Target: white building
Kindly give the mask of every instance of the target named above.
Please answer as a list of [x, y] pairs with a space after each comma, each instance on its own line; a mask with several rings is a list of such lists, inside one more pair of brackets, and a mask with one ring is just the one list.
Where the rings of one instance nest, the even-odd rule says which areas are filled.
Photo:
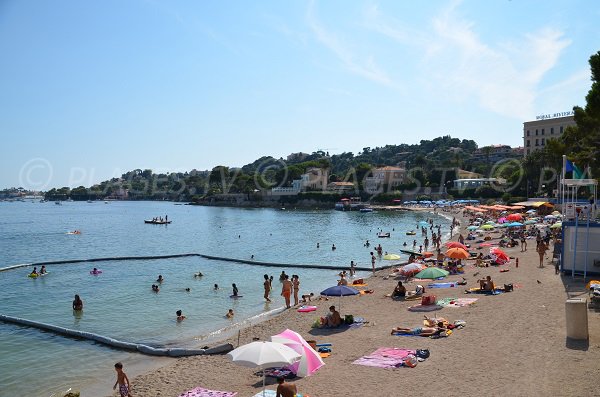
[[523, 132], [524, 146], [523, 156], [527, 156], [537, 150], [542, 149], [550, 139], [561, 137], [567, 127], [576, 125], [572, 111], [569, 112], [564, 112], [537, 116], [535, 121], [524, 122]]
[[364, 188], [367, 193], [374, 194], [383, 192], [384, 190], [391, 191], [404, 183], [406, 178], [406, 169], [404, 168], [389, 166], [377, 168], [372, 171], [372, 176], [365, 178], [365, 184]]
[[461, 189], [459, 190], [468, 189], [475, 189], [481, 186], [488, 185], [502, 185], [506, 184], [506, 180], [499, 178], [477, 178], [475, 179], [458, 179], [453, 181], [453, 185], [455, 189]]

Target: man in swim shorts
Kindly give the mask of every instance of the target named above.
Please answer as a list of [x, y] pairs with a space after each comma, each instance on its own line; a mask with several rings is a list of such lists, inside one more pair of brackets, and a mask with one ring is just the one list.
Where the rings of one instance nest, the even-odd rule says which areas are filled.
[[283, 296], [285, 300], [286, 304], [286, 308], [291, 308], [290, 301], [292, 287], [292, 283], [289, 279], [289, 276], [286, 274], [282, 283], [282, 289], [281, 296]]

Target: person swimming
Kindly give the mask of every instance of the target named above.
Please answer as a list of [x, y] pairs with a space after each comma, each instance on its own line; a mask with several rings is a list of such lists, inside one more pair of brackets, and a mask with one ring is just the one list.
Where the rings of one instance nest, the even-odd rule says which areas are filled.
[[159, 286], [154, 284], [152, 284], [152, 291], [155, 292], [159, 292]]
[[164, 279], [162, 275], [159, 275], [156, 281], [156, 282], [161, 283], [165, 280]]
[[229, 309], [225, 316], [228, 318], [232, 318], [234, 317], [234, 313], [233, 309]]
[[181, 310], [177, 310], [176, 312], [177, 318], [176, 320], [179, 322], [180, 322], [186, 319], [187, 317], [183, 315]]
[[40, 270], [40, 274], [45, 274], [47, 273], [46, 268], [46, 266], [44, 265], [42, 265]]
[[30, 274], [32, 276], [36, 276], [38, 275], [37, 268], [38, 267], [34, 267], [34, 268]]
[[197, 272], [199, 273], [195, 273], [194, 276], [195, 277], [202, 277], [204, 276], [202, 272]]
[[214, 284], [214, 290], [218, 290], [219, 288], [218, 284]]

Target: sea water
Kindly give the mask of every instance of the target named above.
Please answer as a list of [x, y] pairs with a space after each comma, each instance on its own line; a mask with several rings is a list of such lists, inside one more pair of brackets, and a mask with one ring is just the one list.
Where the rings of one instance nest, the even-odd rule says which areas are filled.
[[[53, 203], [1, 202], [0, 207], [0, 267], [42, 261], [127, 256], [143, 256], [194, 253], [250, 260], [294, 264], [322, 264], [348, 267], [351, 259], [361, 266], [370, 267], [370, 253], [379, 242], [385, 251], [398, 253], [405, 241], [411, 247], [414, 239], [421, 243], [420, 235], [407, 237], [406, 231], [415, 230], [418, 222], [434, 215], [428, 213], [406, 212], [355, 212], [198, 207], [161, 202], [69, 202], [59, 206]], [[0, 272], [0, 313], [103, 335], [124, 341], [171, 347], [197, 347], [218, 330], [233, 329], [245, 320], [279, 311], [282, 306], [278, 276], [282, 269], [203, 259], [198, 256], [157, 260], [111, 261], [48, 266], [49, 275], [34, 279], [28, 278], [29, 267]], [[70, 339], [33, 329], [0, 323], [0, 395], [47, 396], [69, 388], [82, 389], [114, 377], [113, 363], [120, 360], [129, 364], [154, 360], [138, 354], [126, 353], [89, 342]], [[336, 271], [288, 267], [282, 270], [300, 276], [301, 294], [319, 291], [336, 283]], [[274, 275], [272, 303], [267, 305], [263, 298], [263, 274]], [[144, 224], [143, 220], [167, 215], [173, 223], [165, 226]], [[75, 313], [70, 309], [74, 294], [79, 294], [84, 302], [83, 314]], [[159, 274], [165, 278], [158, 293], [151, 292], [151, 287]], [[242, 299], [230, 299], [232, 282], [237, 284]], [[439, 215], [433, 220], [449, 232], [449, 221]], [[182, 310], [187, 319], [179, 323], [175, 321], [175, 310]], [[390, 238], [379, 239], [375, 236], [379, 230], [392, 233]], [[229, 308], [236, 313], [233, 321], [224, 317]], [[89, 273], [94, 266], [103, 273], [96, 276]], [[74, 230], [81, 230], [80, 235], [66, 234]], [[203, 277], [193, 277], [196, 272], [203, 272]], [[372, 243], [370, 247], [363, 246], [367, 239]]]

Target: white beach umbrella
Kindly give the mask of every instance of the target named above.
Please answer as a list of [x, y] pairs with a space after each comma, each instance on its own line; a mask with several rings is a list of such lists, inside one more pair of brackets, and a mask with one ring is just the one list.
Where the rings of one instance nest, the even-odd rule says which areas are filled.
[[264, 368], [286, 366], [294, 363], [300, 360], [301, 355], [289, 347], [280, 343], [261, 341], [257, 341], [238, 347], [226, 355], [233, 362], [242, 366], [253, 368], [260, 367], [263, 371], [263, 396], [265, 391], [265, 380], [266, 376]]

